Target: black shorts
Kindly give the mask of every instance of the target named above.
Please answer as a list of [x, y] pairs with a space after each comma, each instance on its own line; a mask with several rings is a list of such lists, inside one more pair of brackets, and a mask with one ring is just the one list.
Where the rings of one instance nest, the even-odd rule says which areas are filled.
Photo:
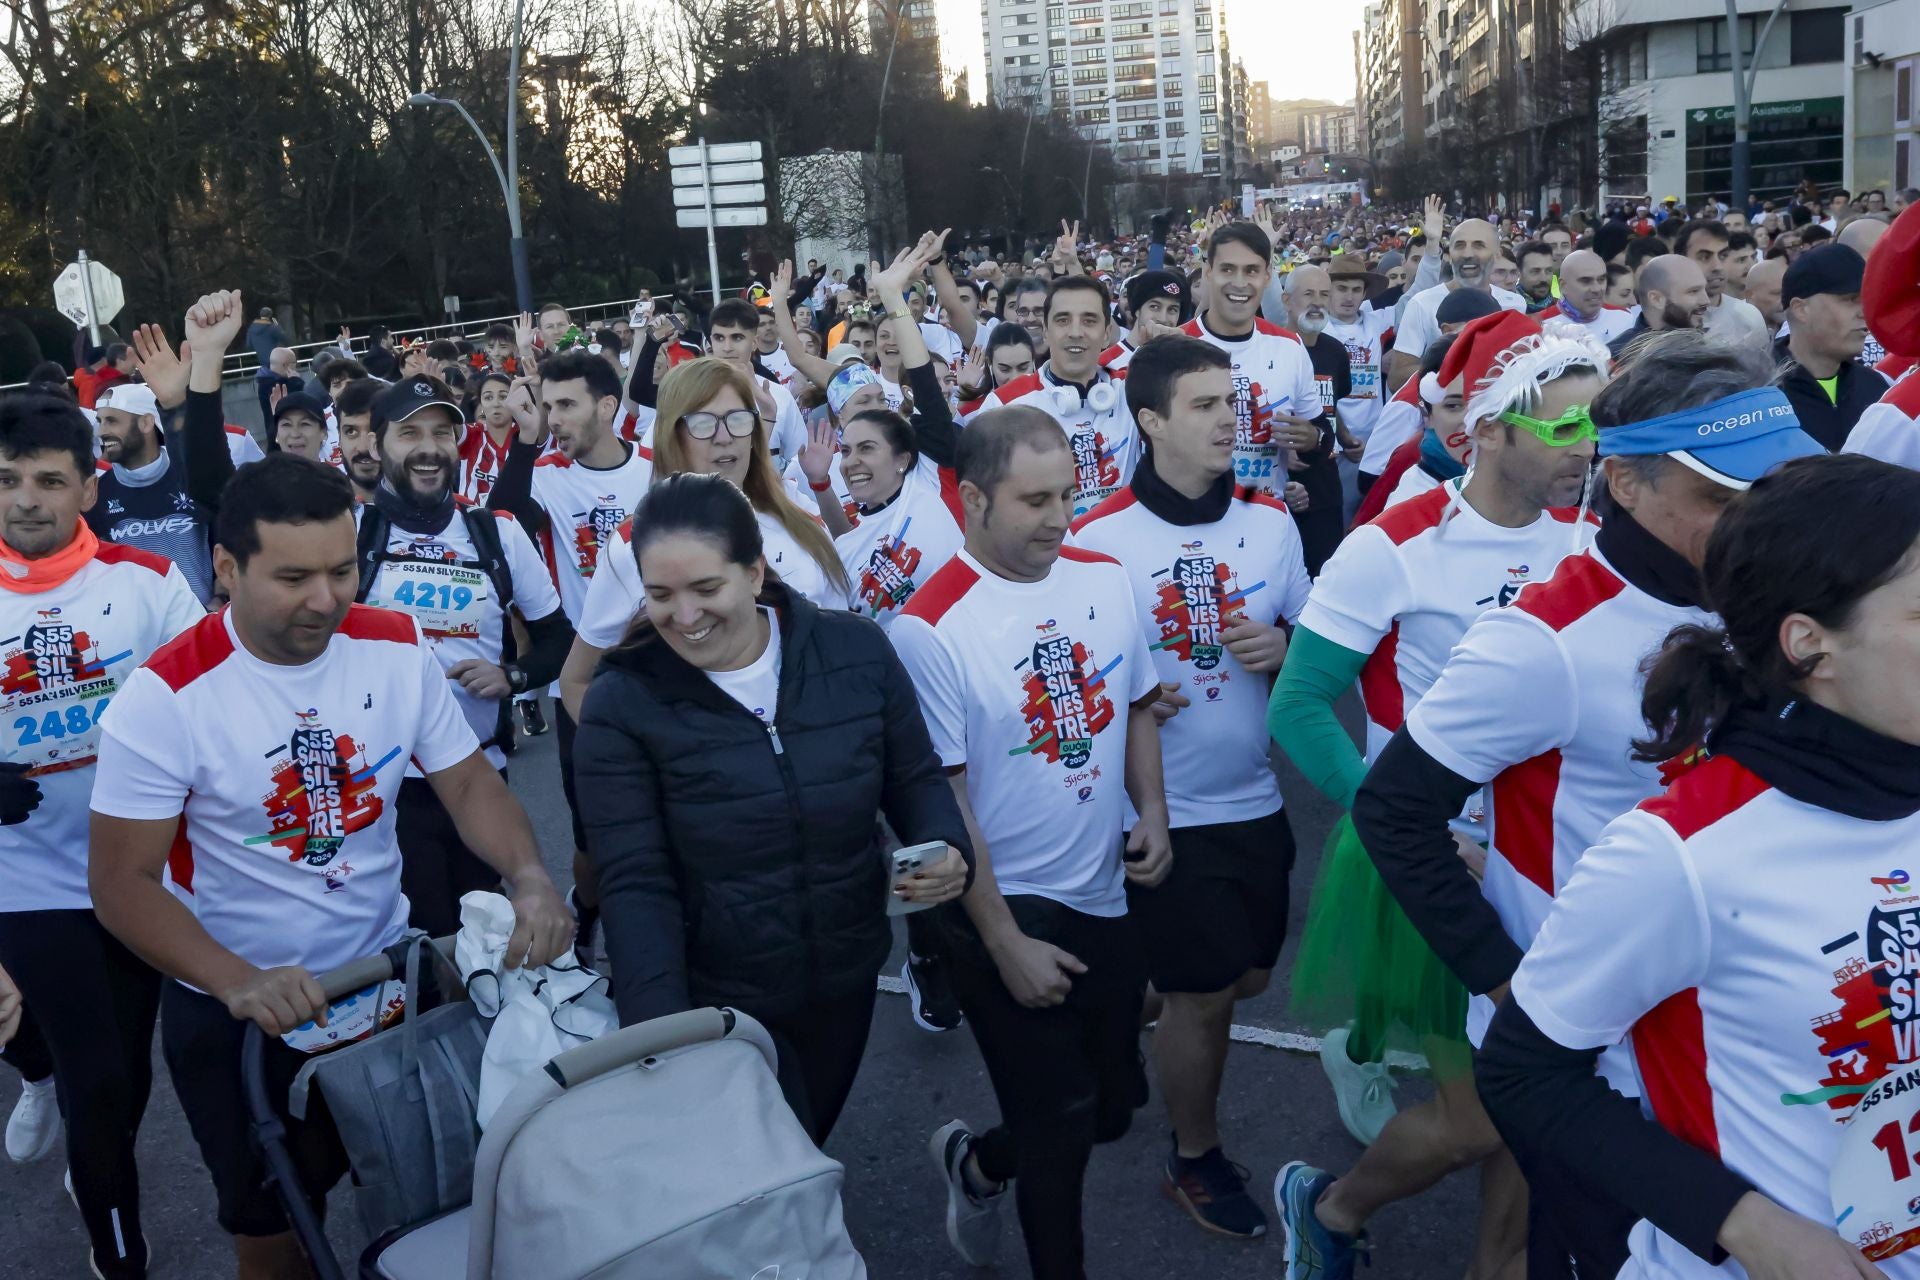
[[[163, 1053], [175, 1091], [215, 1187], [218, 1224], [232, 1236], [272, 1236], [290, 1230], [280, 1196], [267, 1183], [267, 1168], [255, 1144], [241, 1079], [241, 1053], [248, 1024], [234, 1018], [222, 1001], [167, 980], [161, 994], [161, 1034]], [[295, 1075], [310, 1058], [269, 1037], [263, 1059], [266, 1090], [287, 1125], [286, 1144], [306, 1194], [323, 1214], [326, 1194], [348, 1170], [348, 1161], [318, 1088], [311, 1091], [304, 1121], [286, 1115], [286, 1098]]]
[[502, 877], [464, 843], [451, 815], [425, 778], [403, 778], [396, 805], [395, 839], [402, 857], [401, 887], [409, 902], [409, 925], [439, 938], [459, 932], [459, 898], [472, 891], [499, 891]]
[[1284, 809], [1263, 817], [1239, 822], [1174, 828], [1171, 832], [1172, 865], [1166, 880], [1152, 889], [1128, 883], [1128, 904], [1144, 943], [1152, 983], [1158, 992], [1211, 993], [1228, 989], [1250, 970], [1270, 970], [1277, 961], [1285, 935], [1289, 906], [1289, 879], [1295, 860], [1295, 843]]
[[568, 807], [575, 851], [587, 850], [586, 833], [578, 806], [574, 775], [572, 750], [577, 728], [576, 724], [559, 699], [552, 701], [555, 713], [555, 733], [563, 793]]

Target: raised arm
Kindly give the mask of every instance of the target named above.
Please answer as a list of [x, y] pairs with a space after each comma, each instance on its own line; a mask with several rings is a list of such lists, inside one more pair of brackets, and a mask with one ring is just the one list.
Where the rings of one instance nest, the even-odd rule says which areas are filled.
[[789, 300], [791, 293], [793, 265], [790, 260], [783, 260], [774, 272], [769, 288], [769, 300], [781, 344], [796, 370], [823, 390], [835, 371], [835, 366], [823, 359], [809, 354], [801, 342], [793, 322]]

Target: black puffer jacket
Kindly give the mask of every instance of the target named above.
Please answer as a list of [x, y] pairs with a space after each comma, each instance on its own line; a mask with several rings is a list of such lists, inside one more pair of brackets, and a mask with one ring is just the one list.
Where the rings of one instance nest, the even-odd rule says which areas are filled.
[[816, 998], [843, 996], [872, 984], [889, 951], [888, 879], [876, 817], [882, 811], [904, 844], [945, 840], [973, 859], [956, 802], [930, 742], [910, 680], [878, 625], [849, 613], [824, 611], [771, 582], [763, 599], [778, 611], [782, 642], [779, 695], [773, 732], [655, 634], [606, 654], [586, 695], [573, 753], [579, 804], [596, 868], [619, 1018], [624, 1025], [691, 1007], [729, 1004], [751, 1013], [789, 1014]]

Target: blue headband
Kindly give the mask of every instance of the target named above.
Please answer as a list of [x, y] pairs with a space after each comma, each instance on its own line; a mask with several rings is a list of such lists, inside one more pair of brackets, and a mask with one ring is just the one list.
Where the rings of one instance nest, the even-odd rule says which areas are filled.
[[1626, 426], [1601, 429], [1597, 449], [1600, 457], [1668, 455], [1729, 487], [1743, 488], [1784, 460], [1825, 452], [1823, 448], [1804, 431], [1790, 402], [1778, 388], [1766, 387], [1737, 393], [1713, 402]]
[[834, 414], [838, 415], [854, 395], [863, 388], [881, 382], [880, 376], [870, 367], [863, 363], [849, 363], [841, 368], [830, 380], [827, 389], [827, 401]]

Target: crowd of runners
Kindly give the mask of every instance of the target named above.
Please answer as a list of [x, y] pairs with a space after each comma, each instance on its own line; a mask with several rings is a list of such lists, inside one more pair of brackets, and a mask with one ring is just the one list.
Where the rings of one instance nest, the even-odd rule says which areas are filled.
[[[24, 1083], [5, 1135], [13, 1161], [62, 1156], [97, 1277], [147, 1275], [135, 1139], [150, 1096], [155, 1033], [246, 1280], [305, 1273], [237, 1100], [244, 1029], [264, 1029], [273, 1091], [339, 1039], [315, 976], [420, 930], [453, 934], [467, 892], [504, 891], [516, 913], [510, 962], [598, 967], [624, 1025], [708, 1004], [751, 1013], [778, 1045], [780, 1089], [810, 1137], [824, 1144], [857, 1079], [899, 913], [912, 1020], [931, 1035], [968, 1028], [1000, 1114], [925, 1118], [951, 1246], [968, 1265], [994, 1262], [1011, 1215], [1040, 1280], [1084, 1277], [1083, 1188], [1089, 1163], [1157, 1089], [1172, 1129], [1156, 1179], [1199, 1229], [1252, 1241], [1278, 1226], [1287, 1280], [1353, 1276], [1376, 1212], [1473, 1168], [1481, 1191], [1468, 1277], [1920, 1276], [1920, 996], [1920, 420], [1920, 193], [1801, 190], [1783, 200], [1462, 217], [1444, 204], [1199, 212], [1136, 237], [961, 245], [930, 231], [883, 264], [783, 264], [721, 302], [646, 294], [615, 322], [580, 326], [563, 305], [433, 342], [345, 334], [301, 368], [270, 308], [227, 289], [0, 396], [0, 724], [0, 1045]], [[1287, 1001], [1322, 1044], [1326, 1095], [1364, 1153], [1250, 1150], [1217, 1116], [1235, 1005], [1268, 989], [1296, 892], [1308, 899]], [[560, 777], [572, 821], [572, 884], [556, 886], [506, 774], [516, 739], [553, 732]], [[1271, 751], [1343, 812], [1306, 883]], [[347, 1163], [323, 1106], [286, 1121], [301, 1186], [321, 1199]], [[259, 425], [229, 423], [222, 362], [248, 345], [259, 355]], [[1400, 1106], [1391, 1050], [1423, 1057], [1432, 1096]], [[1338, 717], [1350, 689], [1365, 716], [1359, 742]]]

